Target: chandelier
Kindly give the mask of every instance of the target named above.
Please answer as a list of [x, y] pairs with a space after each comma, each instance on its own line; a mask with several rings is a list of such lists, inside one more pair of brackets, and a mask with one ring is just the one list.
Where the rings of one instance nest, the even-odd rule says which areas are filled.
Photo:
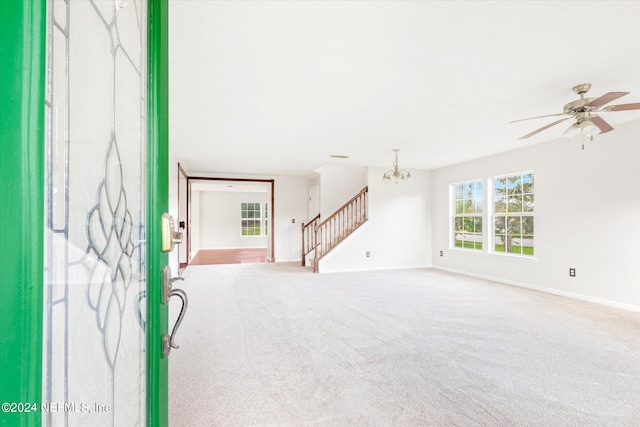
[[395, 155], [393, 163], [394, 168], [384, 173], [382, 179], [384, 183], [389, 183], [393, 182], [397, 184], [401, 182], [406, 182], [411, 180], [411, 174], [407, 171], [398, 167], [398, 153], [399, 149], [393, 149]]

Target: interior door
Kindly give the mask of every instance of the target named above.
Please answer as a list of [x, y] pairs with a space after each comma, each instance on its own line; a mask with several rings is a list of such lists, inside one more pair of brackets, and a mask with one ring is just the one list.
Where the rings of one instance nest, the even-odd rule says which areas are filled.
[[162, 0], [68, 2], [63, 0], [50, 0], [48, 19], [48, 81], [46, 111], [50, 125], [47, 132], [46, 179], [45, 289], [43, 402], [87, 402], [90, 411], [46, 412], [44, 424], [109, 425], [167, 425], [167, 361], [163, 354], [163, 339], [168, 333], [168, 308], [161, 291], [162, 269], [168, 261], [162, 250], [162, 214], [168, 209], [167, 2]]

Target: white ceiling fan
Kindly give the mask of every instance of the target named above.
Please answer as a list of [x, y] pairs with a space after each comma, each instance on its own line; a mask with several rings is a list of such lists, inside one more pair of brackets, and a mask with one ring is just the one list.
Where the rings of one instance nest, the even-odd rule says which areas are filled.
[[605, 106], [608, 103], [628, 94], [630, 92], [609, 92], [599, 97], [587, 98], [583, 95], [591, 89], [591, 84], [587, 83], [574, 86], [572, 91], [581, 96], [580, 99], [569, 103], [564, 106], [562, 113], [552, 114], [521, 119], [510, 122], [511, 123], [540, 118], [567, 115], [569, 116], [556, 121], [533, 131], [519, 138], [521, 140], [528, 138], [538, 133], [567, 120], [573, 119], [576, 121], [564, 132], [563, 136], [572, 137], [581, 134], [592, 138], [594, 135], [611, 131], [614, 128], [610, 125], [601, 117], [596, 113], [635, 110], [640, 110], [640, 103], [634, 103]]

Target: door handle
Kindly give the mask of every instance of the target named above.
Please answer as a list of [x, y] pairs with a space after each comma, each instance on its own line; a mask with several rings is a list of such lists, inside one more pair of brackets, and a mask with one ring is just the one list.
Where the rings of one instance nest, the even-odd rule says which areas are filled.
[[162, 270], [162, 300], [163, 304], [168, 304], [172, 296], [176, 296], [180, 298], [182, 302], [181, 309], [175, 324], [170, 334], [165, 334], [162, 339], [162, 350], [163, 358], [167, 358], [169, 355], [172, 347], [178, 349], [179, 347], [174, 341], [175, 335], [186, 313], [188, 305], [188, 298], [186, 292], [181, 289], [173, 289], [173, 282], [185, 280], [181, 276], [172, 277], [171, 268], [167, 265], [165, 265]]
[[185, 279], [179, 276], [173, 278], [170, 266], [169, 265], [165, 265], [162, 270], [162, 285], [161, 283], [162, 291], [162, 300], [163, 304], [168, 304], [171, 294], [173, 287], [173, 283], [177, 281], [182, 281]]
[[178, 349], [180, 347], [174, 341], [176, 333], [183, 319], [187, 309], [188, 305], [188, 299], [187, 295], [185, 291], [181, 289], [173, 289], [170, 293], [170, 297], [177, 296], [181, 299], [182, 303], [181, 309], [175, 324], [172, 330], [170, 335], [163, 335], [163, 357], [166, 358], [168, 357], [172, 348]]
[[183, 233], [175, 231], [175, 224], [174, 220], [172, 216], [166, 213], [164, 213], [161, 220], [162, 242], [162, 252], [171, 252], [176, 244], [182, 243], [183, 237]]

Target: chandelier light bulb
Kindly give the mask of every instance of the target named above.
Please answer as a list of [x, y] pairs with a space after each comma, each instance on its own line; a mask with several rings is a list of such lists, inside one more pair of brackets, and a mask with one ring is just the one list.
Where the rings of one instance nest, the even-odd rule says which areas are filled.
[[399, 149], [394, 149], [394, 159], [393, 164], [394, 168], [384, 173], [382, 179], [382, 183], [391, 183], [392, 181], [396, 184], [403, 182], [407, 182], [412, 180], [410, 172], [399, 168], [398, 163], [398, 153]]

